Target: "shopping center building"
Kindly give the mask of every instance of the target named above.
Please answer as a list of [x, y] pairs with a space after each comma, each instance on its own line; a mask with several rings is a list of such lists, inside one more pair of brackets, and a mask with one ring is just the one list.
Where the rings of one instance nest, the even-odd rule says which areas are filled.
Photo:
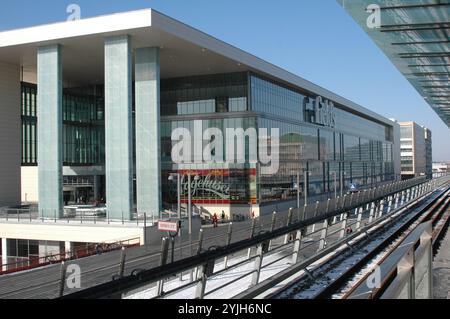
[[[151, 9], [9, 31], [0, 33], [0, 146], [1, 153], [0, 206], [11, 206], [28, 203], [39, 203], [39, 216], [46, 218], [63, 217], [65, 205], [106, 201], [108, 218], [132, 220], [135, 212], [159, 217], [162, 210], [177, 205], [177, 185], [168, 177], [175, 172], [182, 175], [182, 202], [187, 202], [187, 175], [199, 176], [192, 181], [192, 201], [197, 208], [207, 213], [262, 212], [271, 210], [274, 203], [297, 201], [297, 186], [310, 197], [334, 192], [335, 188], [344, 190], [352, 183], [364, 187], [396, 179], [400, 177], [400, 125], [365, 108], [282, 69]], [[195, 122], [204, 128], [216, 128], [224, 132], [229, 128], [267, 128], [270, 136], [273, 129], [280, 129], [279, 168], [276, 174], [264, 174], [258, 161], [249, 161], [245, 163], [215, 162], [174, 163], [172, 156], [172, 132], [178, 128], [186, 128], [193, 132]], [[208, 144], [206, 140], [193, 133], [193, 143]], [[244, 146], [248, 155], [251, 144], [248, 139]]]

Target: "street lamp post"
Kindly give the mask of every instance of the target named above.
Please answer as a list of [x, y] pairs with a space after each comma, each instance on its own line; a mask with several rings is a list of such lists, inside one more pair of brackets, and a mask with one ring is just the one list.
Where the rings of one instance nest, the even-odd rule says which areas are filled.
[[297, 208], [300, 209], [300, 174], [301, 173], [297, 172]]
[[333, 171], [329, 173], [333, 174], [334, 178], [334, 195], [335, 193], [334, 197], [337, 198], [337, 179], [336, 175], [337, 175], [336, 171]]
[[[188, 177], [188, 224], [189, 224], [188, 228], [189, 235], [192, 235], [192, 203], [191, 184], [191, 175], [189, 172]], [[198, 181], [199, 180], [199, 176], [197, 175], [194, 177], [194, 181]]]
[[[177, 216], [179, 225], [181, 225], [181, 174], [177, 173], [176, 173], [169, 175], [169, 181], [174, 181], [174, 176], [178, 177], [177, 178]], [[181, 238], [181, 227], [178, 232], [178, 237]]]
[[340, 194], [341, 198], [343, 197], [344, 183], [344, 175], [346, 175], [346, 173], [345, 172], [341, 170], [340, 173]]
[[175, 174], [171, 174], [168, 179], [173, 182], [175, 175], [177, 178], [177, 212], [178, 220], [181, 220], [181, 175], [178, 173], [173, 173]]
[[191, 184], [191, 175], [189, 172], [188, 177], [188, 217], [188, 232], [190, 236], [192, 233], [192, 203]]
[[312, 175], [311, 174], [311, 172], [307, 170], [304, 170], [304, 203], [305, 207], [308, 203], [308, 176]]

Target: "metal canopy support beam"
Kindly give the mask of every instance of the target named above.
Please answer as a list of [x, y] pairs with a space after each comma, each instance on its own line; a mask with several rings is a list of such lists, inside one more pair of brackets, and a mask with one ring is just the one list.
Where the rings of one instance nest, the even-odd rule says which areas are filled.
[[448, 40], [436, 40], [434, 41], [421, 41], [403, 42], [395, 42], [390, 44], [393, 45], [407, 45], [428, 44], [435, 44], [446, 43], [450, 43], [450, 41]]
[[393, 10], [408, 9], [427, 8], [433, 8], [437, 7], [450, 6], [450, 3], [432, 3], [424, 4], [426, 3], [422, 4], [418, 4], [402, 5], [389, 6], [381, 7], [380, 10]]

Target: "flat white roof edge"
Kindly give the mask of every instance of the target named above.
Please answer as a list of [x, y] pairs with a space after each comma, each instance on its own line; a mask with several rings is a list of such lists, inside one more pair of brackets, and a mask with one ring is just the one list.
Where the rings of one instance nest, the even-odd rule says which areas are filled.
[[78, 20], [61, 22], [19, 29], [0, 32], [0, 48], [3, 47], [36, 43], [89, 35], [107, 33], [142, 28], [151, 27], [152, 23], [152, 9], [146, 9], [135, 11], [106, 15]]
[[256, 71], [288, 83], [300, 89], [322, 96], [357, 112], [391, 126], [394, 125], [392, 121], [364, 107], [334, 93], [264, 60], [190, 26], [152, 9], [140, 10], [106, 15], [83, 19], [75, 21], [54, 23], [45, 25], [0, 32], [0, 48], [4, 47], [28, 44], [49, 42], [67, 38], [98, 34], [104, 34], [142, 28], [154, 27], [187, 41], [254, 69]]

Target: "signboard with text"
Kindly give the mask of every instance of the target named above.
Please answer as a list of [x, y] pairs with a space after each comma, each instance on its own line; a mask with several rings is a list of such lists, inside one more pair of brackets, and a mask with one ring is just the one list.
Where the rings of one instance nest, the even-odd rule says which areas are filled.
[[158, 223], [158, 229], [159, 231], [174, 232], [174, 233], [178, 232], [178, 222], [160, 221]]

